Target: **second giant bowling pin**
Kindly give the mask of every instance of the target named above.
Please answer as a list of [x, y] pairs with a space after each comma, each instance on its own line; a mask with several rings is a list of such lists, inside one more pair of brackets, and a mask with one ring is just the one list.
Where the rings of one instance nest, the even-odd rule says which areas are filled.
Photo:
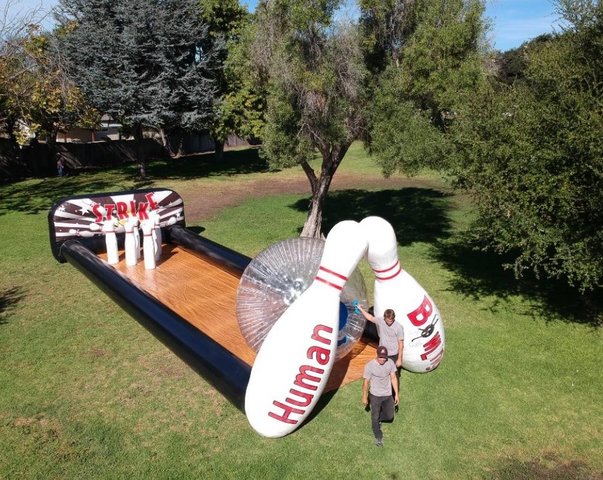
[[245, 412], [252, 427], [261, 435], [268, 437], [281, 437], [295, 430], [311, 412], [325, 387], [335, 360], [339, 325], [340, 295], [347, 280], [366, 251], [367, 242], [358, 223], [351, 221], [343, 221], [334, 226], [327, 236], [318, 272], [313, 282], [276, 322], [267, 335], [255, 359], [245, 396]]
[[404, 348], [402, 366], [407, 370], [419, 373], [431, 371], [438, 366], [443, 356], [445, 347], [445, 337], [443, 324], [439, 311], [431, 298], [419, 283], [403, 269], [398, 259], [396, 235], [391, 224], [381, 217], [366, 217], [360, 223], [368, 240], [368, 260], [375, 275], [374, 294], [374, 316], [383, 316], [385, 309], [394, 309], [397, 320], [404, 328]]

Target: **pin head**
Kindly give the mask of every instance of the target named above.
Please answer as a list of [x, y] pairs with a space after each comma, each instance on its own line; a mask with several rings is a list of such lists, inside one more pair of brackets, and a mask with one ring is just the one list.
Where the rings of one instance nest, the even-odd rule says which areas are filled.
[[371, 216], [362, 220], [360, 224], [368, 240], [367, 258], [374, 271], [384, 273], [390, 270], [394, 271], [398, 260], [397, 247], [398, 247], [395, 233], [391, 224], [381, 217]]

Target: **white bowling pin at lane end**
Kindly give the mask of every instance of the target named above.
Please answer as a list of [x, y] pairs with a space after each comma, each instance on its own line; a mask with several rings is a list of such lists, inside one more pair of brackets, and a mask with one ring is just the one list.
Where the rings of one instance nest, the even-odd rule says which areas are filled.
[[155, 210], [149, 214], [149, 218], [153, 221], [153, 238], [155, 249], [155, 261], [159, 262], [162, 252], [162, 233], [160, 223], [160, 216]]
[[145, 269], [153, 269], [156, 267], [155, 256], [155, 245], [152, 236], [154, 225], [154, 223], [152, 219], [141, 221], [141, 227], [143, 234], [143, 252]]
[[252, 427], [262, 436], [275, 438], [284, 436], [296, 429], [312, 411], [325, 387], [335, 360], [339, 322], [339, 309], [340, 295], [347, 280], [366, 251], [367, 243], [358, 224], [352, 221], [343, 221], [334, 226], [327, 237], [318, 272], [313, 282], [276, 322], [266, 337], [255, 359], [246, 393], [245, 412]]
[[102, 230], [105, 235], [106, 248], [107, 256], [107, 261], [110, 265], [114, 265], [119, 263], [119, 258], [117, 240], [115, 230], [115, 224], [113, 220], [105, 220], [103, 223]]
[[134, 227], [133, 222], [128, 221], [124, 224], [125, 232], [125, 238], [124, 245], [126, 266], [132, 266], [136, 265], [138, 260], [136, 254], [136, 244], [133, 231]]
[[137, 261], [141, 260], [140, 259], [141, 253], [141, 243], [139, 227], [140, 222], [137, 216], [133, 216], [129, 218], [133, 224], [133, 231], [135, 242], [135, 247]]
[[433, 300], [416, 280], [403, 269], [399, 261], [397, 239], [392, 225], [382, 218], [373, 216], [363, 219], [360, 223], [368, 239], [367, 258], [375, 275], [374, 294], [374, 315], [381, 317], [386, 309], [393, 309], [396, 315], [396, 319], [404, 328], [404, 349], [402, 365], [407, 370], [419, 373], [429, 372], [437, 367], [441, 361], [445, 350], [445, 333], [440, 313]]

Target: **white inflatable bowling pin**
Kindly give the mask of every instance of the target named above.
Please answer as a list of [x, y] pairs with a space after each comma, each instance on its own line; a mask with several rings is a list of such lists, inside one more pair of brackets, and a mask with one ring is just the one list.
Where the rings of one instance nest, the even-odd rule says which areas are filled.
[[143, 252], [145, 269], [153, 269], [156, 267], [155, 256], [155, 245], [153, 239], [152, 233], [154, 228], [154, 221], [150, 219], [141, 222], [141, 227], [143, 234]]
[[383, 316], [385, 309], [393, 309], [396, 315], [396, 319], [404, 328], [404, 348], [402, 366], [407, 370], [419, 373], [431, 371], [439, 365], [445, 351], [445, 337], [443, 324], [439, 311], [431, 298], [419, 283], [402, 268], [398, 258], [397, 241], [393, 227], [385, 220], [379, 217], [367, 217], [359, 223], [368, 239], [367, 258], [375, 275], [374, 294], [374, 316]]
[[141, 248], [141, 241], [140, 237], [139, 226], [140, 222], [137, 216], [133, 216], [132, 215], [131, 220], [133, 224], [133, 231], [135, 243], [136, 258], [138, 262], [140, 260], [141, 252], [140, 254]]
[[160, 224], [160, 215], [154, 211], [149, 214], [149, 218], [153, 221], [153, 239], [155, 251], [155, 261], [157, 262], [160, 260], [162, 252], [162, 234]]
[[105, 235], [106, 248], [107, 256], [107, 261], [110, 265], [114, 265], [119, 263], [119, 257], [117, 241], [115, 230], [115, 224], [113, 220], [105, 220], [103, 223], [102, 230]]
[[339, 311], [340, 295], [347, 280], [366, 251], [367, 242], [358, 223], [351, 221], [343, 221], [334, 226], [327, 237], [318, 272], [313, 282], [275, 323], [267, 335], [256, 357], [246, 392], [245, 411], [251, 426], [262, 436], [275, 438], [284, 436], [296, 429], [311, 412], [325, 387], [335, 360], [339, 325]]
[[125, 240], [124, 244], [125, 252], [125, 260], [127, 266], [133, 266], [137, 264], [136, 248], [136, 244], [133, 231], [134, 229], [134, 225], [132, 221], [128, 221], [124, 224], [125, 232]]

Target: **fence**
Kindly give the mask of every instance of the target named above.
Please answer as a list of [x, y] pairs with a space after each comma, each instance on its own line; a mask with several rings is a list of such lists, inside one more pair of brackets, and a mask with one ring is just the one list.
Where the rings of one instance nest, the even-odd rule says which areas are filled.
[[[134, 140], [112, 140], [88, 143], [56, 143], [52, 145], [35, 142], [30, 145], [20, 148], [8, 139], [0, 138], [0, 180], [14, 179], [32, 176], [36, 177], [55, 176], [57, 171], [56, 162], [60, 157], [68, 170], [75, 171], [113, 166], [136, 161], [141, 155], [145, 158], [165, 158], [168, 154], [168, 150], [162, 146], [158, 139], [151, 138], [143, 140], [139, 143]], [[168, 138], [171, 148], [183, 154], [192, 154], [213, 151], [215, 147], [213, 140], [207, 133], [181, 135]], [[249, 145], [247, 141], [231, 134], [226, 143], [226, 147], [237, 147]]]
[[74, 171], [112, 166], [135, 161], [141, 155], [145, 158], [160, 158], [166, 156], [166, 151], [159, 143], [151, 139], [146, 139], [139, 143], [135, 141], [110, 141], [90, 143], [57, 143], [53, 145], [35, 142], [30, 145], [19, 148], [7, 139], [0, 139], [0, 179], [12, 179], [32, 176], [37, 177], [52, 176], [57, 174], [56, 163], [60, 157], [67, 169]]

